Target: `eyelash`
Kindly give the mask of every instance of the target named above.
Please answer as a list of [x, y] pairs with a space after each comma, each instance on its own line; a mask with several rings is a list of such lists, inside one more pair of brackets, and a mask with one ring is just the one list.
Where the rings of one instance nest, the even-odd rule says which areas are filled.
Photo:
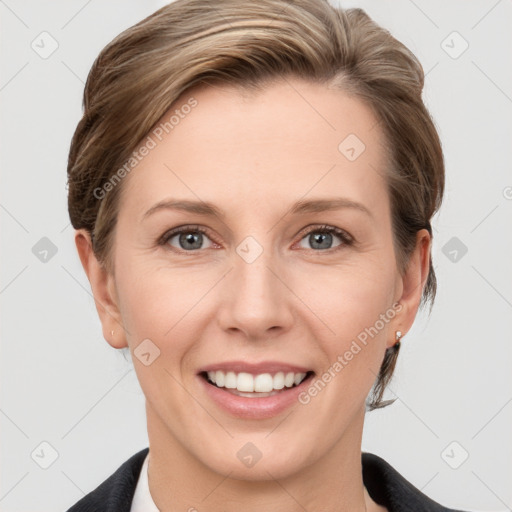
[[[314, 226], [306, 232], [302, 231], [300, 241], [308, 235], [312, 233], [331, 233], [337, 235], [340, 239], [342, 243], [340, 245], [327, 249], [308, 249], [306, 250], [321, 253], [332, 253], [345, 247], [348, 246], [354, 245], [354, 239], [344, 231], [334, 226], [326, 225], [320, 225], [318, 226]], [[213, 242], [218, 243], [208, 235], [208, 231], [199, 226], [188, 225], [178, 227], [164, 233], [156, 243], [160, 246], [164, 246], [175, 236], [182, 233], [200, 233], [210, 238]], [[172, 247], [171, 250], [180, 253], [190, 253], [192, 254], [200, 250], [194, 250], [188, 251]]]

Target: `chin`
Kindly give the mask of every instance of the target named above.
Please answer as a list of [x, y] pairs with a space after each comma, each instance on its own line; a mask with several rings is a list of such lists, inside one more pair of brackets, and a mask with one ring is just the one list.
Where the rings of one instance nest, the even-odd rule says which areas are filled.
[[235, 480], [256, 481], [266, 481], [287, 478], [313, 463], [313, 445], [310, 450], [300, 442], [296, 445], [285, 440], [283, 436], [276, 435], [272, 443], [269, 439], [263, 440], [269, 434], [265, 432], [261, 437], [261, 441], [253, 435], [236, 436], [230, 442], [230, 446], [218, 445], [218, 451], [208, 454], [196, 454], [202, 463], [216, 473], [223, 475]]

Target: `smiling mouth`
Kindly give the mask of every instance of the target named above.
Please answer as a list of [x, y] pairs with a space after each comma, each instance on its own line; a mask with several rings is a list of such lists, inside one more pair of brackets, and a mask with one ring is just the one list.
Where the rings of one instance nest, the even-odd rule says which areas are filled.
[[198, 374], [211, 385], [237, 396], [253, 398], [261, 398], [275, 395], [297, 387], [314, 375], [314, 371], [309, 371], [305, 373], [286, 372], [266, 373], [255, 375], [249, 373], [241, 372], [237, 373], [233, 372], [211, 371]]

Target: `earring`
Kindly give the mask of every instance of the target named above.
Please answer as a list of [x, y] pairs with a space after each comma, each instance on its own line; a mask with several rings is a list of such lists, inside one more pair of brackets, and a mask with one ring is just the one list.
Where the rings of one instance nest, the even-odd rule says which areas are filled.
[[114, 330], [111, 331], [111, 336], [114, 336]]
[[394, 347], [398, 348], [400, 345], [400, 341], [402, 336], [402, 332], [400, 331], [396, 331], [395, 334], [396, 344], [395, 342]]

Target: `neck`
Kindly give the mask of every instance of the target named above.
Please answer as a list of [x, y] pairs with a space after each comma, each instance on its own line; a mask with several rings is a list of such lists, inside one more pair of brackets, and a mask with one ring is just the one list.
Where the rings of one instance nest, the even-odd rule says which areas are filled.
[[252, 480], [229, 477], [233, 471], [217, 472], [205, 464], [179, 441], [146, 401], [149, 448], [148, 482], [151, 495], [160, 512], [196, 511], [207, 510], [211, 512], [237, 512], [241, 509], [248, 512], [272, 511], [287, 512], [302, 512], [306, 510], [321, 510], [327, 512], [372, 512], [378, 509], [363, 486], [361, 460], [361, 440], [364, 417], [364, 409], [349, 430], [344, 433], [330, 451], [309, 465], [294, 472], [280, 474], [277, 478], [271, 471], [265, 471], [265, 476]]

